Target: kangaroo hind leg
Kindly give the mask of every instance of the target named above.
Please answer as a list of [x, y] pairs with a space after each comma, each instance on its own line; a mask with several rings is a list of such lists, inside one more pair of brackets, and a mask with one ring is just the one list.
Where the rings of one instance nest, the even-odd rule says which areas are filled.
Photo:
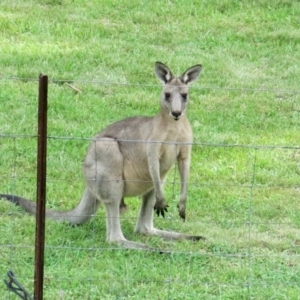
[[100, 201], [91, 192], [88, 187], [86, 187], [83, 195], [81, 200], [77, 206], [73, 209], [69, 211], [65, 212], [55, 212], [57, 211], [50, 212], [46, 211], [46, 216], [55, 219], [61, 220], [68, 221], [73, 225], [79, 225], [84, 223], [91, 219], [94, 216], [98, 209], [100, 205]]
[[109, 138], [104, 138], [94, 141], [89, 150], [84, 165], [84, 172], [87, 184], [94, 195], [104, 204], [106, 212], [106, 237], [108, 242], [117, 244], [126, 248], [131, 248], [135, 249], [148, 248], [146, 245], [130, 241], [125, 238], [122, 231], [120, 221], [120, 210], [125, 204], [123, 198], [124, 187], [123, 172], [123, 156], [118, 143], [116, 140]]

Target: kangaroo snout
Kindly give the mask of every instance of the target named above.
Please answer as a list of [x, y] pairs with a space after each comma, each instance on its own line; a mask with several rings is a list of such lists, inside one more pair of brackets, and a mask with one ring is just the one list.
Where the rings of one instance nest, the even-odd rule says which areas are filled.
[[170, 115], [177, 121], [182, 116], [182, 112], [180, 111], [172, 111]]

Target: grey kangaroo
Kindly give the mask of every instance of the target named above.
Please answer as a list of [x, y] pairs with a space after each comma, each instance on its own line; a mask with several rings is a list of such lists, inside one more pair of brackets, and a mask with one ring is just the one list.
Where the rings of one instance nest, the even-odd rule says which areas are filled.
[[[62, 212], [46, 209], [46, 217], [66, 221], [72, 224], [81, 224], [89, 220], [96, 212], [101, 202], [105, 205], [106, 213], [107, 241], [127, 248], [138, 249], [149, 249], [149, 247], [143, 244], [127, 240], [122, 233], [120, 222], [120, 212], [126, 208], [124, 198], [129, 197], [142, 196], [142, 202], [135, 230], [139, 234], [159, 236], [166, 239], [183, 239], [200, 240], [202, 236], [193, 236], [175, 232], [156, 229], [153, 225], [153, 217], [155, 210], [158, 215], [164, 216], [168, 206], [163, 193], [163, 184], [168, 172], [177, 160], [181, 182], [181, 192], [179, 202], [177, 206], [180, 217], [185, 219], [185, 215], [187, 195], [187, 186], [193, 137], [192, 130], [186, 115], [186, 110], [188, 102], [188, 85], [197, 79], [201, 71], [202, 65], [196, 65], [188, 69], [180, 77], [175, 77], [167, 66], [160, 62], [156, 62], [155, 67], [156, 76], [163, 82], [163, 87], [160, 102], [160, 111], [156, 116], [150, 117], [141, 116], [128, 118], [109, 125], [94, 137], [89, 148], [83, 164], [83, 171], [86, 183], [86, 187], [82, 198], [77, 207], [69, 211]], [[30, 213], [35, 215], [36, 209], [36, 204], [30, 200], [17, 196], [0, 194], [0, 196], [20, 206]]]

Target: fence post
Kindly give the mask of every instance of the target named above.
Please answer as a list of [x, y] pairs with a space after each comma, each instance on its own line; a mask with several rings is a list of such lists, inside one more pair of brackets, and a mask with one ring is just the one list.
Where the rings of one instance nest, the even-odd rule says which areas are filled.
[[35, 245], [35, 263], [34, 286], [34, 300], [43, 300], [43, 289], [44, 267], [44, 256], [45, 234], [45, 221], [46, 199], [46, 173], [47, 127], [47, 106], [48, 84], [48, 76], [40, 74], [39, 79], [39, 85], [38, 108], [38, 132], [37, 155], [37, 195], [36, 222]]

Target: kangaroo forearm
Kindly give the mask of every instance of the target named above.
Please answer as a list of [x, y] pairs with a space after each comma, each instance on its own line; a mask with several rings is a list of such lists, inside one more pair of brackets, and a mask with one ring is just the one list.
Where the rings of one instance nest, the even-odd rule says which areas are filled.
[[178, 203], [178, 209], [180, 217], [185, 220], [186, 215], [185, 214], [186, 209], [186, 205], [188, 189], [188, 179], [190, 163], [189, 154], [188, 154], [186, 158], [179, 158], [178, 160], [178, 164], [181, 182], [181, 192], [180, 199]]
[[150, 168], [150, 173], [152, 180], [155, 192], [155, 195], [158, 196], [163, 197], [162, 184], [159, 172], [159, 166], [158, 166], [155, 164], [153, 164]]

